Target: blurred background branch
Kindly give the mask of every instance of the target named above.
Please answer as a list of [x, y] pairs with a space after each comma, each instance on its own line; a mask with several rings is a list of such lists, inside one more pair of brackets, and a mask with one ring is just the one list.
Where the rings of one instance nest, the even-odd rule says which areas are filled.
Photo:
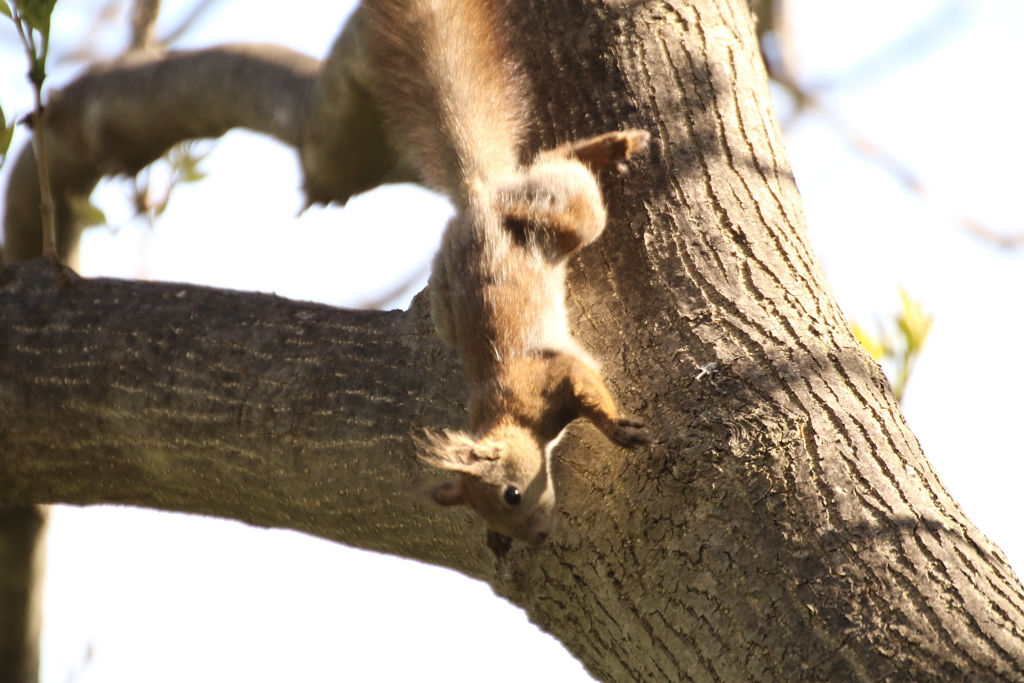
[[824, 79], [807, 78], [801, 69], [793, 26], [791, 0], [757, 0], [755, 8], [762, 51], [769, 74], [779, 88], [787, 93], [793, 104], [791, 114], [782, 121], [783, 131], [791, 131], [801, 116], [819, 115], [849, 147], [856, 150], [907, 191], [970, 234], [997, 248], [1015, 251], [1024, 245], [1024, 226], [1009, 230], [997, 228], [942, 200], [914, 170], [839, 114], [830, 100], [836, 94], [845, 96], [872, 87], [896, 73], [935, 55], [969, 28], [977, 13], [978, 4], [969, 0], [948, 0], [923, 17], [908, 29], [840, 73]]

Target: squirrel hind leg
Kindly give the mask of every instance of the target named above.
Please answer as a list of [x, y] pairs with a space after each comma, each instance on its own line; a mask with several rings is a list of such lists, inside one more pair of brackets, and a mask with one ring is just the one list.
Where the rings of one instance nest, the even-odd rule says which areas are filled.
[[560, 261], [598, 238], [604, 229], [607, 218], [600, 191], [593, 176], [581, 162], [566, 158], [552, 158], [538, 161], [497, 193], [498, 207], [506, 228], [515, 238], [539, 245], [549, 260]]
[[605, 228], [607, 217], [599, 187], [593, 173], [608, 169], [624, 172], [626, 161], [633, 155], [643, 152], [649, 144], [650, 135], [641, 129], [612, 132], [559, 146], [540, 153], [529, 167], [498, 193], [499, 209], [502, 213], [506, 228], [518, 239], [531, 240], [540, 246], [550, 260], [556, 261], [566, 257], [598, 238]]
[[632, 156], [646, 151], [649, 145], [650, 135], [647, 131], [634, 129], [615, 131], [558, 146], [546, 154], [558, 155], [575, 158], [588, 166], [592, 171], [613, 170], [622, 174], [626, 169], [625, 162]]

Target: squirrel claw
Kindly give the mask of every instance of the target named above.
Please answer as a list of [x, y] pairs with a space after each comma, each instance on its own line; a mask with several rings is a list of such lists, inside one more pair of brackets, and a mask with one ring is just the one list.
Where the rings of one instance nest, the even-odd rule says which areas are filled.
[[495, 531], [487, 529], [487, 545], [498, 561], [503, 560], [510, 550], [512, 545], [512, 539]]
[[652, 439], [644, 430], [645, 425], [641, 422], [633, 420], [620, 418], [614, 421], [606, 434], [615, 443], [623, 447], [631, 449], [640, 446], [646, 446], [652, 444]]

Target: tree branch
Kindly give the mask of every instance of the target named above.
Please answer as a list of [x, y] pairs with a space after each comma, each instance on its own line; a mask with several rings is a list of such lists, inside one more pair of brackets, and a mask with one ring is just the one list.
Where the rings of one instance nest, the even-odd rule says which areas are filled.
[[134, 0], [131, 23], [132, 27], [132, 33], [128, 51], [147, 51], [157, 47], [157, 42], [155, 36], [155, 30], [160, 10], [160, 0]]
[[80, 504], [115, 503], [220, 516], [263, 526], [287, 527], [356, 546], [442, 564], [479, 577], [493, 570], [479, 528], [432, 505], [427, 485], [437, 477], [416, 462], [409, 434], [424, 426], [446, 427], [465, 421], [462, 375], [452, 355], [441, 352], [422, 305], [404, 313], [356, 311], [292, 302], [269, 295], [236, 293], [192, 286], [76, 278], [72, 289], [55, 298], [53, 277], [37, 261], [7, 266], [0, 275], [0, 397], [0, 505], [47, 502]]
[[267, 134], [287, 144], [297, 144], [310, 95], [320, 64], [316, 59], [273, 44], [234, 44], [194, 51], [170, 52], [160, 56], [132, 55], [112, 63], [94, 66], [84, 75], [52, 95], [46, 123], [67, 146], [81, 147], [80, 156], [107, 174], [133, 174], [165, 152], [172, 145], [187, 139], [219, 136], [236, 126]]
[[[601, 239], [574, 259], [568, 287], [569, 315], [580, 343], [605, 363], [604, 376], [625, 412], [646, 421], [658, 444], [624, 454], [585, 424], [572, 426], [553, 463], [562, 522], [546, 546], [514, 549], [497, 568], [483, 543], [483, 524], [463, 511], [434, 508], [421, 493], [430, 476], [413, 459], [409, 430], [464, 425], [464, 383], [454, 358], [437, 345], [421, 299], [406, 313], [357, 312], [179, 285], [81, 280], [62, 293], [43, 264], [5, 268], [0, 282], [0, 504], [120, 502], [211, 514], [306, 531], [354, 545], [419, 558], [484, 578], [560, 640], [602, 680], [1024, 680], [1024, 591], [1002, 555], [964, 516], [920, 451], [880, 370], [855, 342], [809, 247], [800, 202], [775, 123], [745, 0], [641, 4], [570, 0], [530, 0], [510, 14], [510, 36], [537, 89], [534, 137], [548, 143], [630, 126], [653, 131], [652, 154], [629, 176], [602, 179], [611, 223]], [[327, 122], [333, 95], [355, 89], [323, 84], [310, 108]], [[328, 155], [303, 157], [309, 169], [328, 165]]]
[[[118, 174], [132, 175], [156, 159], [181, 140], [216, 136], [239, 126], [266, 133], [292, 145], [298, 141], [319, 61], [277, 46], [235, 45], [199, 51], [153, 55], [133, 54], [120, 61], [95, 66], [65, 88], [52, 92], [44, 116], [62, 254], [72, 250], [79, 237], [71, 207], [73, 197], [86, 197], [102, 176]], [[13, 261], [26, 260], [40, 254], [39, 189], [35, 174], [35, 157], [28, 147], [20, 153], [7, 188], [4, 227], [7, 258]]]
[[[388, 142], [382, 127], [382, 117], [373, 102], [374, 76], [367, 66], [356, 17], [341, 33], [325, 63], [279, 46], [239, 44], [192, 51], [157, 54], [131, 53], [119, 61], [93, 66], [84, 75], [52, 94], [44, 117], [58, 222], [58, 251], [72, 257], [80, 234], [72, 209], [73, 199], [87, 197], [100, 178], [109, 175], [133, 175], [183, 140], [219, 136], [236, 127], [265, 133], [297, 149], [302, 159], [308, 203], [346, 202], [351, 196], [385, 183], [415, 180], [417, 176]], [[25, 261], [42, 253], [38, 181], [34, 179], [36, 164], [31, 150], [26, 149], [19, 155], [7, 189], [4, 223], [6, 259], [12, 261]]]

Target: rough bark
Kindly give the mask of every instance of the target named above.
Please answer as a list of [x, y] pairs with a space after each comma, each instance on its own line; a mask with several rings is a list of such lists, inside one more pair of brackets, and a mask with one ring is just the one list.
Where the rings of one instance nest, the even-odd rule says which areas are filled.
[[533, 75], [537, 98], [537, 145], [627, 126], [650, 129], [658, 144], [628, 177], [605, 180], [611, 226], [575, 263], [570, 283], [571, 316], [581, 340], [604, 362], [609, 384], [626, 411], [645, 420], [660, 442], [630, 455], [608, 446], [588, 425], [575, 425], [556, 453], [555, 473], [563, 522], [548, 544], [535, 550], [516, 546], [506, 562], [497, 566], [484, 547], [482, 523], [465, 512], [430, 507], [421, 491], [434, 475], [415, 463], [409, 431], [464, 424], [464, 391], [457, 363], [435, 340], [420, 300], [407, 312], [358, 312], [180, 285], [81, 280], [62, 292], [43, 263], [5, 268], [0, 282], [0, 504], [117, 502], [224, 516], [259, 524], [298, 529], [345, 543], [434, 562], [486, 580], [560, 640], [601, 680], [778, 681], [1024, 681], [1024, 591], [1001, 553], [967, 519], [939, 481], [909, 429], [880, 370], [855, 343], [807, 242], [800, 202], [772, 112], [747, 6], [743, 0], [650, 3], [538, 0], [518, 4], [511, 39]]
[[[424, 425], [445, 426], [464, 418], [457, 361], [441, 353], [426, 314], [343, 310], [292, 302], [269, 295], [236, 293], [181, 285], [80, 279], [54, 299], [52, 276], [35, 263], [4, 268], [0, 317], [8, 327], [0, 338], [4, 394], [12, 400], [0, 409], [0, 432], [5, 454], [0, 470], [0, 502], [63, 502], [81, 504], [113, 502], [239, 519], [255, 525], [292, 527], [353, 545], [394, 552], [438, 563], [451, 548], [437, 539], [455, 534], [451, 527], [462, 526], [429, 502], [425, 495], [430, 479], [415, 480], [410, 474], [422, 471], [411, 458], [410, 432]], [[462, 566], [478, 577], [490, 572], [486, 549], [479, 547], [477, 565]], [[382, 532], [382, 528], [409, 529], [405, 542]]]

